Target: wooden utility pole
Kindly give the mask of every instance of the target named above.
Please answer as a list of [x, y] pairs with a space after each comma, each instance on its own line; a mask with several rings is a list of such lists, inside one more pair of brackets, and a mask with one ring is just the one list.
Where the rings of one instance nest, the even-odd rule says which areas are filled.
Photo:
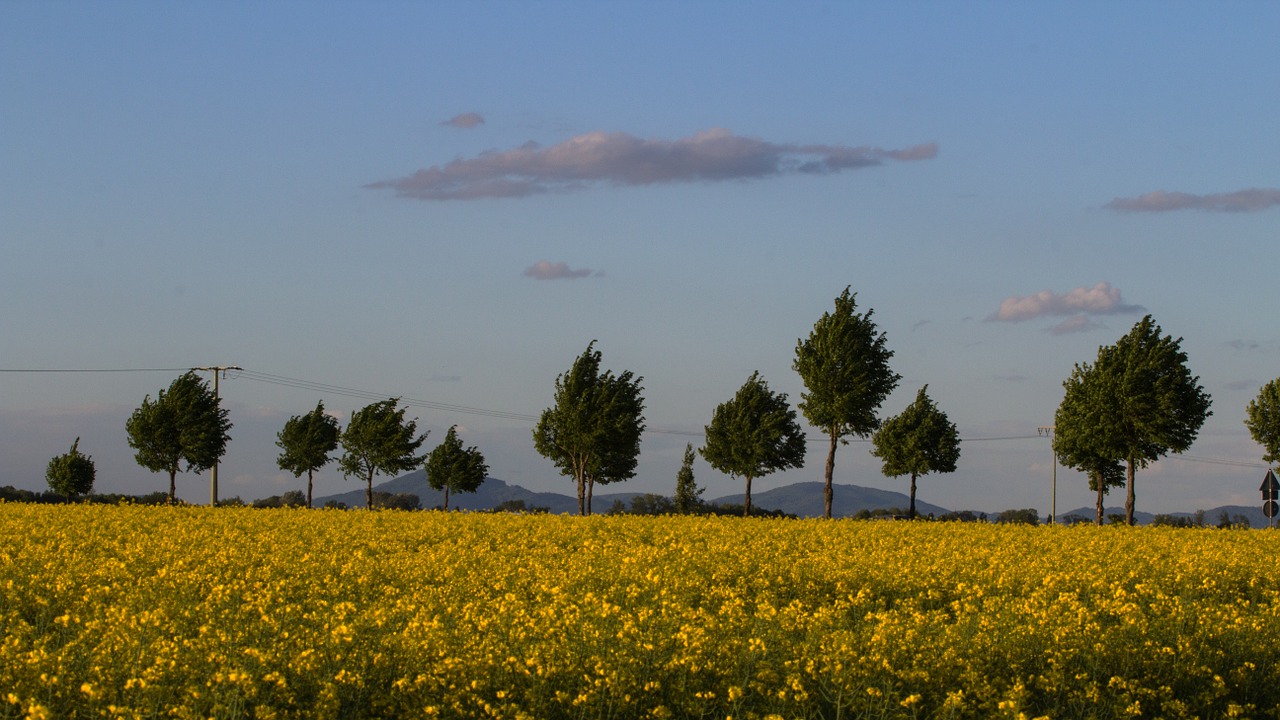
[[[206, 367], [193, 368], [198, 371], [208, 371], [213, 373], [213, 389], [216, 400], [220, 408], [219, 391], [219, 376], [225, 376], [226, 371], [233, 370], [240, 371], [244, 369], [237, 366], [210, 366]], [[210, 507], [216, 507], [218, 495], [218, 462], [216, 458], [210, 470]]]

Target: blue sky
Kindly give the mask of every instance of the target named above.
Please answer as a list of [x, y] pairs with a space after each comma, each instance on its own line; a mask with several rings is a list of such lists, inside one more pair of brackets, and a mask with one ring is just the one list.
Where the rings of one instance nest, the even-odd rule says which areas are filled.
[[[97, 463], [99, 491], [150, 492], [166, 480], [136, 467], [124, 436], [127, 415], [186, 367], [225, 364], [246, 368], [220, 384], [236, 428], [220, 472], [222, 496], [261, 497], [304, 485], [276, 468], [274, 438], [284, 421], [322, 401], [341, 418], [377, 397], [409, 397], [433, 448], [454, 422], [487, 456], [494, 476], [538, 490], [573, 490], [532, 447], [530, 420], [551, 402], [554, 378], [595, 338], [608, 367], [643, 375], [649, 427], [632, 491], [670, 493], [683, 449], [754, 370], [797, 402], [804, 387], [791, 368], [795, 345], [847, 285], [887, 335], [902, 382], [881, 415], [900, 413], [923, 384], [966, 439], [957, 473], [921, 480], [920, 499], [955, 509], [1049, 508], [1050, 450], [1035, 428], [1051, 422], [1069, 370], [1121, 336], [1147, 312], [1182, 344], [1214, 407], [1188, 457], [1163, 460], [1138, 475], [1138, 509], [1161, 512], [1257, 501], [1262, 455], [1242, 424], [1245, 405], [1280, 369], [1273, 268], [1280, 217], [1280, 54], [1274, 49], [1280, 6], [1273, 3], [403, 3], [25, 2], [0, 3], [0, 370], [151, 369], [153, 373], [0, 373], [0, 483], [41, 490], [46, 462], [77, 438]], [[835, 481], [905, 491], [908, 480], [883, 477], [865, 442], [839, 451]], [[756, 489], [821, 478], [825, 444], [813, 442], [806, 468], [757, 480]], [[1058, 471], [1058, 511], [1091, 503], [1084, 477]], [[710, 497], [741, 491], [741, 484], [700, 462], [694, 471]], [[358, 487], [330, 465], [317, 478], [320, 495]], [[207, 476], [179, 476], [182, 497], [207, 502]]]

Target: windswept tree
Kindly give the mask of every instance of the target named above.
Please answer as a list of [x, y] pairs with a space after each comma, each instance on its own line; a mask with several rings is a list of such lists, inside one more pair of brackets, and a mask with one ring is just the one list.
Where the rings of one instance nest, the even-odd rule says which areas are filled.
[[339, 461], [339, 468], [346, 477], [356, 476], [366, 481], [366, 501], [369, 511], [374, 509], [373, 477], [377, 474], [392, 474], [409, 471], [419, 466], [424, 458], [415, 454], [427, 437], [427, 433], [417, 436], [417, 419], [405, 420], [406, 408], [399, 408], [397, 397], [371, 404], [353, 413], [340, 439], [345, 452]]
[[687, 514], [691, 513], [703, 503], [701, 496], [705, 490], [697, 486], [693, 470], [693, 464], [696, 456], [692, 444], [688, 443], [685, 450], [681, 467], [677, 474], [675, 493], [673, 497], [673, 506], [676, 513]]
[[1096, 368], [1105, 375], [1114, 393], [1108, 427], [1114, 427], [1126, 466], [1127, 488], [1126, 523], [1134, 525], [1136, 469], [1145, 467], [1170, 452], [1181, 453], [1191, 446], [1210, 411], [1211, 399], [1187, 367], [1187, 354], [1181, 350], [1181, 339], [1162, 334], [1161, 329], [1148, 314], [1113, 346], [1100, 348]]
[[160, 390], [154, 402], [149, 394], [126, 422], [129, 445], [136, 450], [135, 459], [144, 468], [153, 472], [167, 472], [170, 480], [168, 502], [173, 503], [176, 497], [176, 474], [185, 467], [186, 471], [198, 473], [213, 466], [225, 452], [232, 426], [228, 411], [220, 407], [220, 400], [194, 371], [189, 371], [173, 381], [167, 390]]
[[706, 443], [700, 452], [712, 467], [733, 477], [741, 477], [745, 480], [744, 515], [751, 513], [751, 489], [753, 479], [781, 470], [803, 467], [806, 449], [804, 435], [796, 420], [796, 412], [788, 405], [786, 393], [773, 393], [758, 372], [754, 372], [732, 399], [717, 406], [710, 425], [705, 426]]
[[1124, 451], [1120, 442], [1121, 432], [1110, 424], [1116, 419], [1111, 407], [1116, 390], [1110, 383], [1115, 379], [1096, 366], [1084, 363], [1077, 364], [1068, 380], [1064, 381], [1065, 395], [1055, 415], [1053, 445], [1056, 461], [1087, 474], [1090, 489], [1096, 493], [1096, 524], [1100, 526], [1105, 522], [1105, 496], [1111, 488], [1125, 486]]
[[315, 409], [304, 415], [291, 417], [278, 434], [276, 444], [282, 451], [277, 459], [278, 467], [299, 477], [305, 472], [308, 478], [306, 500], [306, 508], [312, 508], [314, 472], [334, 459], [332, 455], [339, 443], [340, 431], [337, 420], [324, 412], [323, 402], [319, 401]]
[[876, 411], [896, 387], [901, 377], [888, 366], [893, 354], [886, 346], [885, 334], [879, 331], [872, 319], [874, 311], [857, 312], [856, 297], [848, 288], [836, 299], [834, 312], [825, 313], [815, 324], [809, 338], [798, 340], [793, 368], [801, 377], [807, 389], [798, 406], [812, 425], [823, 430], [830, 441], [824, 473], [824, 518], [832, 516], [834, 463], [838, 443], [847, 443], [850, 435], [866, 438], [880, 426]]
[[50, 460], [46, 473], [46, 481], [52, 491], [65, 497], [69, 502], [77, 496], [87, 494], [92, 491], [96, 475], [96, 467], [91, 457], [85, 455], [78, 450], [79, 437], [77, 437], [68, 453], [56, 456]]
[[1247, 407], [1247, 416], [1245, 423], [1255, 441], [1262, 445], [1264, 451], [1263, 460], [1271, 465], [1280, 462], [1280, 377], [1264, 385], [1255, 399], [1250, 401]]
[[444, 509], [448, 511], [451, 492], [475, 493], [485, 480], [489, 470], [482, 453], [474, 446], [464, 448], [461, 440], [456, 433], [456, 425], [449, 428], [445, 440], [428, 455], [426, 463], [427, 480], [430, 487], [438, 491], [444, 491]]
[[533, 432], [535, 448], [558, 467], [561, 473], [575, 479], [580, 515], [590, 514], [589, 499], [595, 483], [619, 482], [634, 477], [644, 425], [641, 379], [628, 370], [616, 376], [612, 371], [601, 371], [601, 353], [595, 349], [594, 339], [568, 370], [556, 378], [553, 406], [544, 410]]
[[915, 401], [900, 414], [885, 421], [873, 437], [872, 454], [882, 459], [884, 475], [891, 477], [910, 475], [910, 488], [908, 518], [916, 518], [917, 478], [931, 472], [948, 473], [955, 471], [960, 454], [960, 441], [956, 427], [928, 396], [926, 385], [918, 391]]

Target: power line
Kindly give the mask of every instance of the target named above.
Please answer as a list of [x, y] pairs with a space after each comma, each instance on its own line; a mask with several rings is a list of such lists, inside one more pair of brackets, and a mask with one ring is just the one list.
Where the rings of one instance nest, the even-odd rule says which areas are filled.
[[119, 368], [97, 369], [40, 369], [26, 368], [8, 369], [0, 368], [0, 373], [10, 373], [14, 374], [23, 373], [136, 373], [171, 372], [186, 372], [197, 368], [185, 367], [183, 368]]

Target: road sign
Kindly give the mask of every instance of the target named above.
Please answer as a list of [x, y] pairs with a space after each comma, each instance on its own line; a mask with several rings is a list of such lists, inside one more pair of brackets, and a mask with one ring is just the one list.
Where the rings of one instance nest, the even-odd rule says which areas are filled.
[[1264, 500], [1276, 500], [1280, 499], [1280, 481], [1278, 481], [1273, 471], [1269, 469], [1260, 488]]
[[1276, 517], [1277, 513], [1280, 512], [1280, 504], [1275, 500], [1268, 500], [1263, 505], [1264, 516], [1270, 519]]

